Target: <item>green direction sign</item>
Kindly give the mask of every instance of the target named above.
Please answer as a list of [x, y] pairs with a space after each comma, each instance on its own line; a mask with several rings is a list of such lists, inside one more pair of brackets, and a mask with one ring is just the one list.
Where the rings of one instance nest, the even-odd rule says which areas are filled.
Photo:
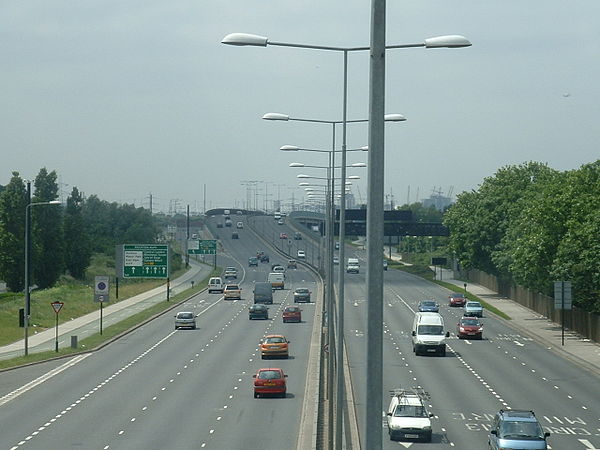
[[217, 240], [188, 240], [188, 254], [217, 254]]
[[168, 245], [140, 244], [125, 244], [123, 247], [123, 278], [169, 278], [169, 252]]

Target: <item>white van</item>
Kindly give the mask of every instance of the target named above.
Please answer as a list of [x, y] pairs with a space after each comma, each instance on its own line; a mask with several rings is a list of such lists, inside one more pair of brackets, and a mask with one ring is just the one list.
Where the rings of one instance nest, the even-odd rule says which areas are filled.
[[267, 282], [271, 283], [273, 289], [284, 289], [285, 281], [285, 274], [280, 272], [272, 272], [268, 274]]
[[449, 336], [449, 332], [445, 331], [443, 318], [439, 313], [429, 312], [417, 312], [414, 318], [412, 331], [413, 351], [416, 355], [434, 353], [445, 356], [446, 352], [446, 347], [445, 338]]
[[208, 288], [208, 293], [216, 292], [223, 293], [224, 289], [224, 285], [222, 279], [219, 277], [212, 277], [209, 279]]

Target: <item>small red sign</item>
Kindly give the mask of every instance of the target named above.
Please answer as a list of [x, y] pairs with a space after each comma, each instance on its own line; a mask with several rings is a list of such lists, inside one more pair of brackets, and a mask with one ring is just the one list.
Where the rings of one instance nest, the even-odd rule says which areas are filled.
[[51, 305], [53, 308], [56, 314], [58, 314], [62, 307], [63, 307], [64, 303], [65, 302], [61, 302], [55, 301], [57, 302], [52, 302]]

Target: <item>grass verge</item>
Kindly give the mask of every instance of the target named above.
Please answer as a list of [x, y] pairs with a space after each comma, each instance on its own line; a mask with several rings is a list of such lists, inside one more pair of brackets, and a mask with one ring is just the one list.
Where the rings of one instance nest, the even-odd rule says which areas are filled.
[[[453, 292], [463, 292], [463, 289], [456, 285], [447, 282], [436, 280], [434, 278], [434, 273], [428, 266], [414, 265], [407, 266], [399, 263], [390, 263], [389, 267], [404, 271], [420, 277], [446, 288]], [[511, 320], [511, 317], [498, 309], [492, 305], [473, 294], [467, 291], [466, 296], [468, 300], [477, 301], [481, 303], [485, 309], [501, 317], [506, 320]]]
[[204, 289], [207, 285], [209, 278], [213, 276], [219, 276], [223, 269], [217, 266], [204, 280], [193, 287], [177, 294], [171, 297], [169, 302], [164, 302], [154, 305], [104, 329], [102, 334], [96, 333], [80, 341], [78, 349], [73, 349], [69, 347], [59, 348], [59, 352], [51, 351], [42, 352], [5, 360], [0, 360], [0, 370], [6, 369], [76, 354], [92, 351], [106, 344], [120, 335], [132, 330], [156, 316], [176, 306], [181, 302]]

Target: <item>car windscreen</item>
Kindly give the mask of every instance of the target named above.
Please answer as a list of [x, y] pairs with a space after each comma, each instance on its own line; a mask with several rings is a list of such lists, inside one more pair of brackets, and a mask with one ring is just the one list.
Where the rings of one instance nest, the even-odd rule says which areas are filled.
[[444, 334], [442, 325], [419, 325], [418, 328], [418, 334], [421, 335], [442, 335]]
[[466, 326], [476, 326], [480, 325], [480, 322], [478, 320], [474, 319], [464, 319], [461, 321], [461, 325]]
[[423, 406], [411, 405], [397, 405], [397, 406], [394, 412], [394, 417], [427, 417], [427, 414]]
[[539, 423], [535, 422], [513, 421], [506, 421], [501, 423], [500, 432], [500, 437], [504, 438], [525, 439], [529, 438], [532, 439], [543, 439], [543, 431]]

